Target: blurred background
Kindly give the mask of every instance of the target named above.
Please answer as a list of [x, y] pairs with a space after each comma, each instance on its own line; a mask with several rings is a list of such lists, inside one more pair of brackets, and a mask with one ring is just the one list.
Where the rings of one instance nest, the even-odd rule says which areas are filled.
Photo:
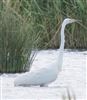
[[65, 48], [70, 49], [79, 49], [77, 50], [87, 49], [87, 0], [0, 0], [0, 72], [2, 73], [6, 72], [9, 73], [22, 72], [27, 71], [27, 61], [28, 63], [28, 68], [29, 68], [35, 57], [35, 51], [31, 56], [31, 51], [39, 49], [39, 50], [44, 49], [55, 49], [59, 48], [60, 44], [60, 32], [61, 24], [65, 18], [69, 17], [70, 18], [81, 20], [82, 21], [77, 24], [75, 23], [71, 25], [67, 25], [66, 29], [65, 30], [65, 37], [66, 41], [65, 44]]

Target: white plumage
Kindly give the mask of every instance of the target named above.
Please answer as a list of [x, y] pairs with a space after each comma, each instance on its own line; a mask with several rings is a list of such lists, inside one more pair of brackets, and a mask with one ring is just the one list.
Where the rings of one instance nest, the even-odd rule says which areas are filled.
[[[46, 67], [45, 65], [45, 68], [39, 69], [41, 70], [27, 72], [17, 78], [16, 77], [15, 84], [16, 86], [20, 85], [21, 86], [27, 86], [38, 85], [43, 86], [48, 84], [53, 81], [55, 81], [56, 77], [57, 79], [58, 70], [57, 72], [58, 68], [57, 70], [58, 67], [55, 67], [55, 63], [53, 63], [48, 66]], [[50, 69], [49, 67], [50, 65]]]
[[59, 50], [59, 53], [56, 55], [58, 55], [55, 59], [57, 60], [55, 62], [48, 64], [50, 65], [45, 66], [45, 68], [39, 69], [41, 70], [27, 72], [17, 77], [14, 82], [15, 86], [33, 86], [37, 85], [44, 86], [56, 80], [58, 74], [61, 70], [63, 59], [64, 44], [65, 41], [64, 36], [64, 30], [66, 25], [73, 22], [76, 22], [77, 20], [67, 18], [67, 19], [64, 20], [62, 24], [61, 33], [61, 42]]

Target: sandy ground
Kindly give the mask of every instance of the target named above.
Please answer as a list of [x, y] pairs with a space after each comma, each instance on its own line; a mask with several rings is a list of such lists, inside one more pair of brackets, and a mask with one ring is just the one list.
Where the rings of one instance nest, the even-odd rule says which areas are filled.
[[[76, 98], [76, 100], [78, 99], [82, 100], [86, 100], [86, 61], [87, 51], [69, 51], [65, 50], [64, 53], [64, 57], [62, 70], [58, 76], [57, 80], [49, 85], [48, 87], [15, 87], [14, 84], [14, 79], [20, 74], [4, 74], [0, 75], [0, 95], [1, 99], [0, 100], [50, 100], [48, 99], [55, 100], [64, 100], [63, 97], [69, 98], [67, 96], [67, 88], [70, 93], [71, 97], [72, 98]], [[32, 66], [32, 69], [30, 70], [36, 70], [45, 66], [45, 64], [50, 63], [54, 60], [55, 60], [56, 52], [58, 51], [54, 50], [44, 50], [39, 52]]]

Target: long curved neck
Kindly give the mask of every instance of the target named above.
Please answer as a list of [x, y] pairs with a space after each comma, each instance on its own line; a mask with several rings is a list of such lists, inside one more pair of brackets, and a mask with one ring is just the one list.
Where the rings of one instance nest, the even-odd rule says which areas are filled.
[[59, 51], [58, 55], [59, 53], [58, 60], [58, 70], [61, 71], [63, 60], [63, 56], [64, 46], [65, 40], [64, 31], [66, 24], [63, 22], [61, 29], [61, 41]]
[[58, 49], [63, 50], [64, 50], [65, 38], [64, 34], [64, 30], [66, 25], [65, 26], [64, 21], [61, 28], [61, 41], [60, 48]]

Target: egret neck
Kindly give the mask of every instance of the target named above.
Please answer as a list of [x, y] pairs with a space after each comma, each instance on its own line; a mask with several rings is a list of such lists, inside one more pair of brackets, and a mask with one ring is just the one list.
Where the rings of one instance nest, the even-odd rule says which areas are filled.
[[65, 41], [64, 30], [66, 25], [67, 24], [63, 23], [61, 29], [61, 41], [60, 48], [59, 48], [62, 52], [64, 49], [64, 45]]
[[58, 72], [61, 71], [62, 67], [63, 57], [64, 48], [65, 40], [64, 31], [66, 24], [63, 22], [61, 29], [61, 41], [59, 51], [58, 55], [59, 53], [58, 58], [58, 66], [59, 64], [58, 68]]

